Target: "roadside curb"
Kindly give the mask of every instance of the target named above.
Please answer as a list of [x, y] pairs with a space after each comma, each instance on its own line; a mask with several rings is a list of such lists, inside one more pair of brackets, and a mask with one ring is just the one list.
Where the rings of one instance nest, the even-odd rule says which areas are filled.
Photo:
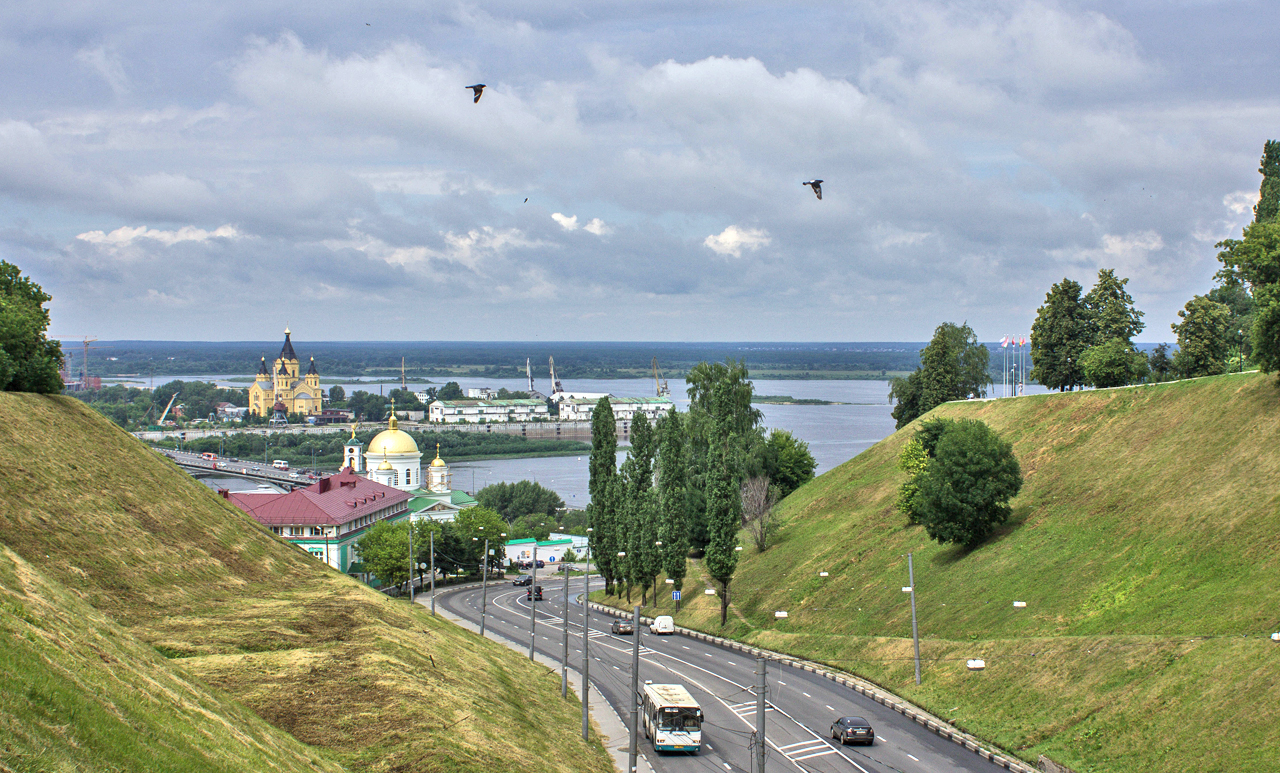
[[[948, 739], [983, 758], [1014, 773], [1043, 773], [1037, 768], [989, 748], [976, 737], [952, 727], [948, 722], [929, 713], [865, 680], [852, 675], [836, 672], [818, 664], [789, 655], [751, 646], [732, 640], [677, 626], [674, 633], [758, 657], [763, 657], [786, 666], [816, 674], [847, 687], [864, 696], [905, 716], [939, 736]], [[616, 617], [629, 618], [633, 616], [624, 611], [594, 602], [588, 602], [593, 610]], [[653, 619], [641, 616], [641, 625], [651, 623]]]

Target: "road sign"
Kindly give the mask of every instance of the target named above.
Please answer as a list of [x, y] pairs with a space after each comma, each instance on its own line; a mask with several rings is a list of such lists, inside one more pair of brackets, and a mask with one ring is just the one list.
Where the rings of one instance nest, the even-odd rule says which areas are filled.
[[679, 601], [681, 600], [681, 591], [677, 590], [672, 591], [672, 600]]

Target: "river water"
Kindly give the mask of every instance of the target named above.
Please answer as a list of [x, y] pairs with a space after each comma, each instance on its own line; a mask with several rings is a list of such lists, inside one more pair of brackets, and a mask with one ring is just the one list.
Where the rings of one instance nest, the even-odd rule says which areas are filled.
[[[809, 445], [819, 475], [847, 461], [895, 431], [888, 398], [889, 386], [887, 381], [837, 380], [759, 380], [753, 380], [755, 394], [827, 400], [842, 403], [838, 405], [792, 405], [756, 404], [764, 416], [764, 427], [786, 430]], [[588, 457], [580, 456], [478, 461], [450, 463], [454, 487], [472, 493], [492, 483], [532, 480], [559, 493], [569, 508], [583, 508], [588, 502]], [[656, 390], [652, 379], [604, 379], [564, 382], [564, 388], [571, 392], [606, 392], [619, 397], [652, 396]], [[525, 379], [455, 378], [462, 388], [481, 388], [519, 390], [528, 388]], [[236, 376], [193, 376], [169, 377], [155, 376], [155, 383], [162, 384], [175, 379], [212, 381], [222, 386], [245, 387], [245, 381], [229, 381]], [[364, 381], [339, 383], [349, 396], [355, 389], [373, 392], [399, 385]], [[680, 410], [687, 410], [688, 402], [683, 381], [671, 384], [672, 398]], [[1041, 393], [1048, 391], [1038, 385], [1028, 384], [1026, 393]], [[1000, 396], [1002, 387], [996, 384], [992, 393]], [[545, 380], [534, 385], [547, 391]], [[420, 389], [426, 386], [410, 384], [410, 389]]]

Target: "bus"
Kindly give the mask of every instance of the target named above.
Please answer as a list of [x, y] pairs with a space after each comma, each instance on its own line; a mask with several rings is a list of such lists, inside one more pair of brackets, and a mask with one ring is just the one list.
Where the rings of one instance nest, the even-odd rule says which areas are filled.
[[201, 460], [216, 461], [217, 455], [210, 452], [206, 452], [201, 454]]
[[651, 739], [657, 752], [672, 751], [697, 752], [701, 745], [701, 729], [703, 714], [698, 704], [682, 684], [654, 684], [646, 682], [644, 686], [643, 711], [643, 721], [645, 736]]

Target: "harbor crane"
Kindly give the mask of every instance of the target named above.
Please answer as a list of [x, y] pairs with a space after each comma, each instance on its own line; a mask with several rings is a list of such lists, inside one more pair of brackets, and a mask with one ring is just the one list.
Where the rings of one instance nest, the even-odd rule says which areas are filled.
[[534, 382], [531, 370], [531, 358], [526, 358], [526, 374], [528, 385], [528, 391], [531, 396], [535, 393]]
[[659, 397], [670, 397], [670, 392], [667, 380], [661, 378], [661, 372], [658, 367], [658, 363], [655, 355], [652, 361], [652, 366], [655, 382], [656, 395]]
[[[99, 341], [97, 337], [81, 336], [50, 336], [59, 340], [76, 339], [81, 339], [82, 352], [81, 377], [78, 388], [86, 390], [90, 389], [90, 378], [88, 366], [88, 350], [93, 349], [114, 348], [110, 346], [89, 346], [94, 342]], [[63, 367], [68, 378], [74, 372], [69, 363]], [[66, 386], [76, 389], [76, 382], [70, 382]]]
[[560, 381], [556, 376], [553, 357], [549, 357], [550, 375], [552, 386], [552, 396], [565, 391]]

